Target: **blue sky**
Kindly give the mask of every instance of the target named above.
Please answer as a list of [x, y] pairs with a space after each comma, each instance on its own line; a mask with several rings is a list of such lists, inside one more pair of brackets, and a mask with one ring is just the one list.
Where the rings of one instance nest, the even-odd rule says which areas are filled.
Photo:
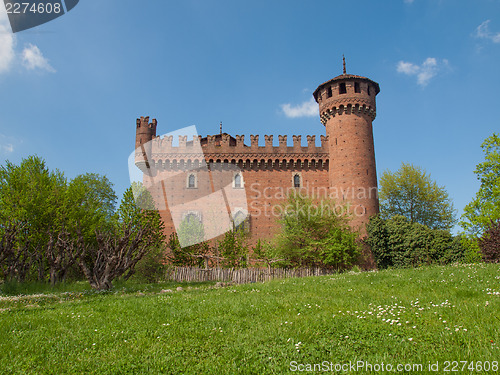
[[260, 134], [262, 144], [264, 134], [277, 134], [300, 135], [325, 134], [311, 95], [319, 84], [342, 73], [342, 53], [346, 56], [348, 73], [366, 76], [380, 83], [374, 132], [378, 174], [386, 170], [396, 170], [403, 161], [421, 166], [441, 185], [446, 187], [460, 214], [479, 187], [473, 171], [477, 163], [484, 159], [479, 146], [486, 137], [500, 130], [499, 112], [500, 84], [500, 0], [458, 0], [322, 1], [269, 0], [265, 1], [155, 0], [81, 0], [78, 6], [62, 17], [33, 29], [12, 35], [3, 7], [0, 16], [0, 157], [17, 163], [29, 155], [36, 154], [44, 158], [51, 169], [59, 168], [70, 178], [87, 171], [108, 175], [120, 195], [129, 184], [127, 159], [135, 144], [135, 118], [148, 115], [158, 120], [158, 133], [165, 133], [194, 124], [202, 135], [217, 133], [222, 120], [225, 132], [233, 134]]

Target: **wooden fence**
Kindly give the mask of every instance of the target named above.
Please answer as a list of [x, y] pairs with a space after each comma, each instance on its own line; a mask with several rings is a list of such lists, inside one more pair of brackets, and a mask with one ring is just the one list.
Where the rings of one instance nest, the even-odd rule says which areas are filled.
[[302, 277], [328, 275], [338, 272], [334, 270], [327, 270], [319, 268], [305, 268], [295, 269], [273, 268], [252, 268], [234, 269], [216, 268], [208, 269], [189, 267], [176, 267], [168, 270], [166, 276], [167, 280], [182, 282], [194, 282], [211, 281], [230, 282], [238, 284], [257, 282], [262, 282], [277, 278]]

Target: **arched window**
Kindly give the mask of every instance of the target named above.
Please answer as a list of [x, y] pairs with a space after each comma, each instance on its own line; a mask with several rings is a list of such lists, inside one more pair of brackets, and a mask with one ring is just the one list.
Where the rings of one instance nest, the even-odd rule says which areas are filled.
[[293, 183], [295, 188], [299, 188], [301, 185], [301, 179], [299, 174], [295, 174], [293, 178]]
[[188, 181], [187, 186], [189, 188], [196, 188], [196, 176], [194, 174], [190, 174], [188, 177]]
[[234, 176], [234, 187], [236, 188], [240, 188], [242, 187], [242, 183], [241, 176], [239, 173]]

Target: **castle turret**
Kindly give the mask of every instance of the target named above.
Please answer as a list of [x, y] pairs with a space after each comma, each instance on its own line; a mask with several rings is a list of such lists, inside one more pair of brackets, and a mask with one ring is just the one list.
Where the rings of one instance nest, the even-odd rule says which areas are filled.
[[333, 196], [338, 202], [349, 203], [353, 217], [352, 226], [359, 228], [364, 235], [364, 225], [368, 222], [369, 217], [379, 212], [379, 206], [377, 190], [377, 182], [372, 123], [376, 115], [376, 96], [380, 91], [379, 84], [365, 77], [350, 74], [346, 74], [344, 59], [344, 73], [320, 85], [313, 94], [316, 101], [319, 105], [320, 119], [326, 129], [326, 133], [329, 138], [329, 181]]
[[136, 120], [136, 138], [135, 147], [136, 151], [135, 158], [136, 165], [144, 172], [150, 167], [151, 155], [152, 147], [151, 140], [156, 137], [156, 132], [157, 122], [154, 118], [150, 124], [149, 121], [149, 116], [145, 117], [141, 117]]
[[150, 124], [149, 122], [149, 116], [145, 117], [141, 117], [136, 120], [136, 137], [135, 148], [137, 149], [142, 145], [152, 140], [156, 136], [156, 132], [157, 122], [154, 118]]

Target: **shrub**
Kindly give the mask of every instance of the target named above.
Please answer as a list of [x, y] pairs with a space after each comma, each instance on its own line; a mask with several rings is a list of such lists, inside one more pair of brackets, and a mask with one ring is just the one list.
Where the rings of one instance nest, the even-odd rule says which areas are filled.
[[482, 257], [483, 260], [488, 263], [500, 263], [500, 219], [495, 222], [491, 222], [490, 226], [479, 240], [479, 245]]
[[378, 267], [380, 268], [397, 267], [414, 267], [426, 264], [446, 264], [463, 260], [465, 253], [465, 249], [462, 244], [460, 237], [454, 237], [446, 230], [431, 229], [424, 225], [410, 222], [406, 217], [400, 216], [395, 216], [387, 220], [383, 220], [378, 216], [371, 218], [367, 228], [368, 236], [366, 241], [370, 246]]
[[159, 246], [153, 248], [149, 250], [137, 264], [135, 267], [135, 278], [148, 283], [155, 283], [163, 280], [168, 266], [166, 264], [166, 257], [165, 250], [163, 246]]

